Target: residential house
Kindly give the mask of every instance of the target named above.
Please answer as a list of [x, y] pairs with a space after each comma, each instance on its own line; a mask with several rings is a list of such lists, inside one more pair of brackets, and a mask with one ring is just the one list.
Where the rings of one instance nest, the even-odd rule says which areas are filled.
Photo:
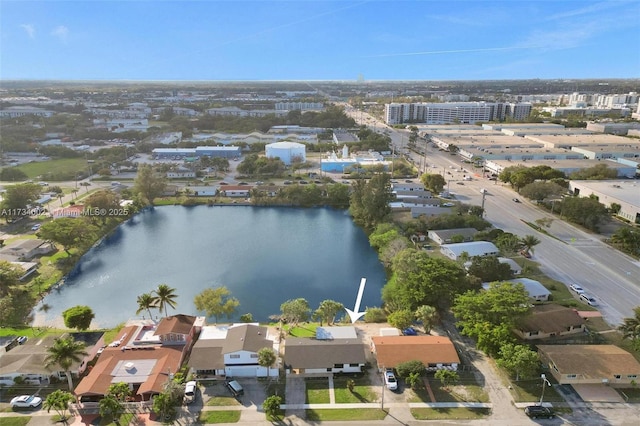
[[445, 214], [450, 214], [454, 211], [448, 207], [444, 207], [424, 205], [425, 206], [411, 206], [410, 209], [412, 218], [417, 218], [421, 216], [431, 217], [440, 215]]
[[218, 191], [218, 184], [213, 186], [191, 186], [185, 189], [189, 189], [190, 193], [194, 196], [205, 197], [213, 197], [217, 195]]
[[59, 380], [66, 380], [66, 372], [54, 366], [50, 368], [45, 367], [45, 360], [48, 355], [47, 349], [53, 345], [56, 338], [71, 335], [75, 340], [84, 342], [87, 355], [77, 362], [73, 362], [70, 369], [73, 377], [79, 377], [85, 370], [89, 362], [96, 356], [97, 352], [104, 344], [104, 332], [81, 332], [77, 333], [70, 333], [56, 336], [50, 335], [43, 338], [31, 338], [25, 344], [19, 345], [10, 344], [6, 353], [0, 353], [0, 385], [12, 386], [16, 377], [21, 377], [29, 384], [49, 383], [50, 377], [54, 377]]
[[508, 281], [510, 282], [523, 284], [530, 297], [536, 301], [548, 301], [552, 293], [542, 284], [538, 281], [527, 278], [517, 278]]
[[453, 260], [457, 260], [464, 253], [466, 253], [470, 259], [477, 256], [483, 256], [498, 255], [499, 250], [493, 243], [485, 241], [474, 241], [468, 242], [441, 245], [440, 249], [443, 254]]
[[462, 240], [458, 242], [468, 242], [473, 241], [474, 236], [479, 232], [474, 228], [458, 228], [454, 229], [434, 230], [429, 230], [427, 234], [428, 238], [440, 245], [452, 243], [452, 238], [459, 239]]
[[196, 176], [196, 172], [184, 167], [179, 167], [174, 170], [168, 171], [165, 176], [169, 179], [186, 179], [195, 178]]
[[[287, 338], [284, 350], [284, 359], [286, 374], [353, 373], [360, 373], [366, 362], [365, 344], [358, 338], [324, 338], [319, 338]], [[336, 334], [330, 330], [327, 335]]]
[[54, 249], [53, 245], [49, 242], [39, 239], [30, 239], [28, 240], [19, 240], [8, 245], [0, 249], [0, 259], [9, 261], [10, 262], [27, 262], [38, 256], [45, 255], [51, 253]]
[[460, 360], [455, 347], [449, 337], [426, 335], [419, 336], [376, 336], [372, 337], [372, 351], [375, 352], [379, 369], [393, 368], [402, 363], [415, 360], [421, 361], [429, 371], [434, 371], [442, 369], [457, 370]]
[[226, 185], [220, 188], [220, 193], [222, 196], [231, 197], [247, 198], [249, 197], [252, 186], [246, 185]]
[[277, 365], [268, 368], [258, 365], [258, 352], [263, 348], [274, 348], [275, 336], [268, 335], [268, 328], [255, 324], [238, 324], [229, 326], [205, 326], [193, 348], [188, 363], [192, 371], [199, 376], [258, 377], [277, 377], [279, 369]]
[[135, 399], [147, 401], [164, 390], [166, 382], [178, 371], [191, 348], [191, 342], [204, 323], [204, 317], [195, 317], [187, 315], [177, 315], [164, 318], [157, 324], [151, 320], [146, 320], [131, 322], [121, 330], [116, 339], [104, 349], [93, 368], [80, 382], [74, 392], [81, 402], [101, 400], [111, 384], [122, 382], [128, 383]]
[[413, 203], [420, 204], [427, 204], [433, 202], [433, 194], [429, 191], [418, 191], [420, 190], [412, 191], [406, 191], [398, 190], [393, 192], [396, 200]]
[[632, 382], [637, 382], [640, 375], [640, 364], [632, 354], [614, 345], [538, 345], [537, 347], [543, 364], [547, 365], [551, 373], [560, 385], [567, 384], [571, 385], [580, 384], [606, 384], [613, 387], [630, 387]]
[[393, 183], [392, 186], [392, 191], [396, 192], [397, 191], [421, 192], [419, 193], [425, 192], [425, 188], [423, 184], [421, 183]]
[[537, 305], [532, 308], [532, 312], [526, 318], [522, 319], [514, 330], [514, 333], [524, 340], [531, 340], [553, 338], [583, 333], [586, 331], [586, 320], [580, 317], [576, 310], [558, 305], [550, 304], [544, 305]]

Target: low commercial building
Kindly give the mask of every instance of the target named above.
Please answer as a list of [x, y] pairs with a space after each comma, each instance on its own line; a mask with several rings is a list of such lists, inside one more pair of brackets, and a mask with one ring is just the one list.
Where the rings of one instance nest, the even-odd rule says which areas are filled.
[[599, 202], [610, 208], [615, 204], [621, 207], [617, 215], [635, 224], [640, 224], [640, 183], [636, 180], [615, 180], [597, 181], [593, 180], [577, 181], [569, 181], [569, 189], [576, 195], [583, 197], [588, 197], [592, 196], [596, 197]]

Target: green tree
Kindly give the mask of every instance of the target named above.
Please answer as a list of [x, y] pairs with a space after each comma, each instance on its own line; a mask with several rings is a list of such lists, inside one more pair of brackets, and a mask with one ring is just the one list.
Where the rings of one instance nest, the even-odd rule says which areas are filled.
[[214, 316], [216, 324], [219, 317], [224, 316], [229, 317], [233, 315], [239, 305], [239, 301], [235, 298], [231, 297], [228, 288], [224, 286], [222, 286], [215, 288], [209, 288], [204, 290], [195, 296], [194, 301], [195, 307], [200, 311], [204, 311], [208, 317]]
[[110, 385], [106, 395], [99, 402], [99, 411], [101, 416], [112, 419], [112, 420], [116, 425], [120, 425], [119, 421], [121, 416], [124, 412], [124, 403], [131, 394], [128, 384], [122, 382]]
[[396, 366], [396, 370], [399, 376], [405, 379], [409, 377], [410, 375], [415, 374], [419, 376], [423, 376], [426, 372], [426, 367], [421, 361], [417, 360], [412, 360], [405, 362], [401, 363]]
[[134, 192], [140, 194], [148, 204], [153, 204], [154, 200], [162, 195], [166, 188], [167, 183], [165, 178], [155, 173], [150, 165], [143, 164], [138, 166], [137, 175], [134, 184]]
[[405, 329], [409, 327], [413, 324], [414, 316], [411, 310], [406, 309], [398, 310], [389, 314], [388, 319], [389, 324], [396, 328], [401, 330]]
[[414, 390], [419, 389], [423, 387], [422, 385], [423, 383], [421, 375], [417, 373], [410, 373], [405, 379], [406, 383]]
[[240, 321], [244, 323], [250, 323], [254, 322], [253, 315], [250, 313], [245, 313], [247, 314], [242, 314], [240, 317]]
[[258, 364], [263, 367], [267, 368], [271, 368], [275, 363], [277, 359], [277, 356], [273, 349], [266, 347], [262, 347], [258, 352]]
[[527, 346], [509, 343], [505, 343], [499, 350], [499, 359], [496, 361], [497, 365], [505, 369], [511, 374], [516, 376], [516, 382], [521, 378], [525, 379], [535, 377], [536, 374], [540, 366], [540, 361], [537, 352], [533, 351]]
[[44, 223], [40, 229], [39, 234], [41, 238], [62, 245], [66, 253], [70, 255], [70, 250], [76, 248], [81, 248], [90, 246], [93, 242], [97, 231], [96, 228], [83, 218], [61, 218]]
[[11, 288], [19, 284], [20, 282], [19, 280], [23, 273], [20, 268], [16, 265], [14, 265], [9, 262], [4, 260], [0, 260], [0, 296], [4, 296], [8, 294]]
[[447, 387], [451, 384], [456, 383], [459, 379], [458, 372], [444, 369], [440, 369], [434, 374], [434, 378], [440, 380], [443, 386]]
[[278, 418], [281, 414], [281, 409], [280, 407], [282, 403], [282, 398], [277, 395], [271, 395], [265, 399], [262, 405], [264, 411], [267, 417], [273, 419]]
[[500, 250], [503, 254], [508, 255], [512, 255], [518, 252], [522, 245], [520, 238], [516, 235], [511, 233], [507, 232], [503, 233], [495, 239], [494, 243]]
[[437, 321], [438, 317], [438, 313], [436, 307], [426, 305], [422, 305], [417, 308], [415, 312], [415, 317], [422, 322], [424, 330], [426, 334], [430, 333], [433, 324]]
[[562, 200], [560, 208], [562, 216], [572, 222], [582, 225], [591, 230], [597, 231], [599, 224], [609, 216], [607, 208], [596, 199], [588, 197], [566, 197]]
[[169, 393], [164, 392], [154, 396], [153, 401], [152, 409], [155, 414], [163, 421], [173, 417], [176, 413], [176, 403], [172, 397]]
[[75, 401], [75, 397], [72, 393], [68, 392], [58, 389], [49, 394], [44, 401], [43, 408], [47, 410], [47, 414], [53, 409], [58, 415], [62, 421], [66, 424], [68, 423], [67, 412], [68, 407], [71, 402]]
[[27, 180], [28, 176], [21, 170], [16, 167], [5, 167], [0, 170], [0, 181], [13, 182]]
[[59, 337], [54, 339], [54, 344], [47, 348], [47, 354], [44, 360], [44, 364], [46, 368], [59, 367], [65, 372], [67, 378], [69, 390], [73, 391], [73, 385], [71, 367], [74, 363], [79, 363], [87, 354], [84, 343], [75, 341], [71, 335], [66, 337]]
[[150, 319], [153, 319], [151, 311], [152, 308], [158, 308], [158, 298], [151, 293], [143, 293], [137, 297], [138, 310], [136, 310], [136, 315], [139, 315], [143, 311], [147, 311]]
[[[104, 189], [106, 190], [100, 190], [88, 196], [85, 201], [85, 205], [97, 209], [101, 209], [107, 212], [122, 211], [125, 209], [120, 209], [120, 196], [113, 191]], [[94, 217], [101, 219], [102, 223], [106, 223], [109, 216], [106, 214]]]
[[610, 242], [617, 248], [633, 256], [637, 256], [640, 255], [640, 230], [636, 230], [629, 227], [624, 226], [617, 229], [612, 236]]
[[350, 202], [350, 211], [353, 217], [355, 223], [368, 230], [374, 229], [377, 224], [386, 220], [392, 212], [389, 204], [392, 199], [390, 176], [388, 173], [375, 174], [368, 182], [362, 179], [356, 180], [352, 186], [352, 192]]
[[66, 310], [62, 313], [64, 321], [66, 327], [71, 328], [75, 328], [78, 330], [85, 330], [89, 329], [91, 322], [95, 317], [95, 314], [89, 306], [78, 305], [73, 307]]
[[38, 185], [30, 183], [23, 184], [5, 186], [5, 191], [2, 195], [2, 200], [0, 204], [1, 209], [7, 213], [2, 215], [7, 219], [11, 218], [11, 219], [23, 216], [24, 210], [36, 200], [37, 200], [41, 192], [41, 187]]
[[327, 204], [332, 207], [335, 208], [345, 209], [349, 207], [350, 193], [349, 186], [341, 183], [336, 183], [327, 187]]
[[369, 236], [369, 242], [371, 246], [379, 252], [387, 246], [395, 239], [401, 236], [399, 228], [391, 223], [382, 223], [377, 225], [375, 229]]
[[523, 248], [523, 249], [526, 254], [535, 252], [534, 251], [534, 247], [539, 244], [540, 244], [541, 241], [536, 237], [532, 235], [527, 235], [521, 239], [521, 244]]
[[566, 192], [566, 189], [556, 183], [552, 182], [536, 181], [524, 186], [520, 191], [521, 195], [531, 200], [535, 200], [556, 199]]
[[172, 288], [166, 284], [160, 284], [156, 290], [154, 291], [156, 295], [157, 299], [158, 309], [162, 312], [164, 309], [165, 317], [168, 316], [167, 311], [167, 306], [171, 306], [174, 310], [177, 304], [175, 300], [179, 296], [175, 293], [176, 289]]
[[407, 249], [399, 253], [394, 259], [392, 265], [392, 276], [383, 289], [382, 298], [386, 306], [398, 306], [413, 312], [421, 305], [439, 306], [446, 307], [455, 296], [475, 287], [467, 278], [464, 269], [455, 262], [447, 259], [431, 257], [423, 250]]
[[282, 319], [286, 322], [292, 324], [292, 326], [296, 326], [300, 322], [308, 321], [310, 314], [310, 308], [307, 300], [303, 298], [289, 300], [281, 304], [280, 308], [282, 315]]
[[444, 188], [446, 184], [446, 180], [442, 175], [438, 174], [423, 174], [420, 178], [424, 186], [432, 192], [436, 194], [441, 193]]
[[338, 313], [344, 310], [344, 304], [328, 299], [321, 302], [318, 308], [315, 312], [315, 315], [329, 325], [333, 324], [335, 322], [335, 318]]
[[387, 316], [383, 308], [377, 307], [367, 307], [365, 311], [364, 319], [365, 323], [381, 323], [386, 322]]
[[640, 306], [633, 309], [634, 315], [633, 317], [628, 317], [623, 319], [623, 323], [617, 329], [622, 332], [623, 338], [631, 341], [635, 350], [640, 352]]
[[472, 258], [471, 263], [468, 269], [468, 273], [473, 276], [478, 277], [483, 282], [490, 282], [507, 280], [513, 278], [513, 272], [509, 264], [500, 262], [497, 256], [477, 256]]

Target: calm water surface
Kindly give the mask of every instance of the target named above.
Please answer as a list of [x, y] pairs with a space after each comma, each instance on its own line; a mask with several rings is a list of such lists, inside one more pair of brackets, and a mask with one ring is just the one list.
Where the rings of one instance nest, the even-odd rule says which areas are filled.
[[97, 315], [91, 326], [109, 327], [135, 317], [137, 296], [165, 283], [177, 289], [177, 309], [168, 312], [196, 314], [193, 297], [206, 288], [225, 285], [241, 303], [235, 319], [244, 313], [252, 313], [255, 320], [266, 321], [269, 315], [280, 313], [280, 304], [286, 300], [301, 297], [307, 299], [314, 310], [323, 299], [334, 299], [353, 309], [361, 277], [367, 277], [367, 283], [361, 306], [380, 306], [380, 291], [385, 282], [385, 272], [364, 232], [353, 224], [346, 212], [327, 209], [262, 208], [241, 206], [216, 207], [200, 206], [195, 207], [165, 206], [141, 213], [123, 225], [112, 235], [85, 255], [60, 290], [53, 290], [43, 301], [52, 307], [46, 314], [39, 312], [36, 316], [36, 325], [60, 323], [62, 311], [74, 305], [89, 305]]

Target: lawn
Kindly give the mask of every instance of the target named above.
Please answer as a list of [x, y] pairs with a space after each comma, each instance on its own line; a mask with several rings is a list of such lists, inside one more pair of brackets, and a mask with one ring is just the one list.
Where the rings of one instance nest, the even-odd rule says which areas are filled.
[[240, 410], [232, 410], [228, 411], [202, 411], [198, 418], [199, 423], [204, 424], [229, 423], [236, 423], [240, 420], [241, 412]]
[[415, 419], [420, 420], [471, 420], [482, 419], [490, 414], [490, 409], [483, 408], [479, 409], [467, 408], [412, 408], [411, 413]]
[[284, 379], [278, 382], [270, 381], [266, 387], [266, 396], [277, 395], [282, 399], [282, 404], [286, 403], [285, 399], [286, 389], [286, 385]]
[[[335, 403], [369, 403], [377, 401], [378, 398], [376, 393], [371, 388], [368, 378], [364, 377], [354, 378], [343, 377], [345, 378], [334, 378]], [[355, 386], [353, 392], [349, 391], [346, 383], [350, 380], [355, 380]]]
[[131, 413], [125, 413], [121, 415], [119, 419], [119, 423], [117, 425], [110, 417], [108, 418], [99, 417], [99, 426], [111, 426], [126, 425], [130, 424], [135, 414]]
[[87, 161], [83, 158], [66, 158], [47, 161], [28, 163], [17, 166], [17, 168], [26, 174], [29, 179], [52, 180], [54, 176], [61, 176], [65, 175], [70, 176], [75, 175], [76, 172], [88, 169]]
[[[489, 402], [489, 398], [487, 393], [482, 387], [478, 385], [474, 375], [470, 372], [458, 372], [459, 376], [459, 380], [456, 384], [450, 385], [446, 388], [442, 386], [441, 382], [433, 377], [432, 375], [428, 376], [429, 383], [433, 392], [436, 402]], [[415, 396], [410, 399], [415, 402], [431, 402], [426, 389], [413, 390]]]
[[111, 329], [105, 330], [104, 339], [105, 344], [110, 344], [115, 338], [124, 326], [126, 324], [122, 323], [120, 324], [119, 324], [115, 327]]
[[306, 420], [311, 421], [359, 421], [382, 420], [386, 417], [387, 412], [379, 409], [375, 409], [330, 409], [310, 410], [306, 410]]
[[17, 417], [2, 417], [2, 426], [24, 426], [28, 424], [31, 419], [31, 417], [29, 416], [21, 416]]
[[231, 397], [218, 396], [214, 396], [207, 401], [206, 405], [209, 406], [233, 406], [242, 405], [235, 398]]
[[330, 397], [328, 387], [328, 379], [325, 378], [321, 380], [317, 379], [305, 381], [306, 389], [306, 397], [305, 402], [308, 404], [313, 404], [330, 403]]
[[[537, 402], [540, 398], [542, 390], [542, 382], [540, 378], [521, 380], [517, 382], [513, 380], [510, 381], [511, 389], [510, 391], [513, 397], [515, 402]], [[544, 402], [565, 402], [564, 398], [555, 391], [555, 388], [547, 386], [544, 392]], [[547, 377], [552, 384], [555, 384], [553, 379], [549, 373]]]

